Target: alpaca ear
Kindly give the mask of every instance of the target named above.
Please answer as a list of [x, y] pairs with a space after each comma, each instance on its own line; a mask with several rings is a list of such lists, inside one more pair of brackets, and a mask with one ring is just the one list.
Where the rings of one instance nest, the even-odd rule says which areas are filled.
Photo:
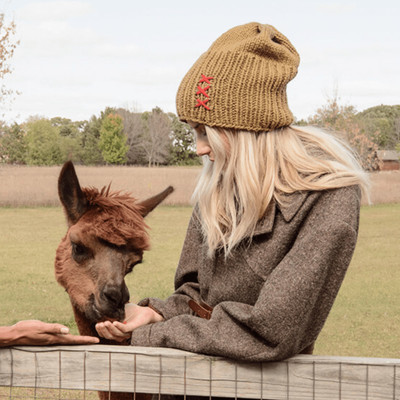
[[165, 190], [158, 194], [152, 197], [142, 201], [137, 204], [140, 206], [141, 210], [141, 214], [144, 218], [146, 216], [157, 206], [170, 194], [174, 191], [174, 187], [170, 186], [165, 189]]
[[87, 205], [88, 203], [86, 197], [81, 188], [72, 162], [68, 161], [63, 166], [58, 179], [58, 191], [60, 200], [64, 208], [69, 226], [74, 225], [87, 210]]

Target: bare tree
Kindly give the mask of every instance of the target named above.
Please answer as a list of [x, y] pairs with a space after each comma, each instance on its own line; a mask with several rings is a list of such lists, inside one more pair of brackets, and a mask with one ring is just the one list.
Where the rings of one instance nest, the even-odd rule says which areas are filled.
[[129, 145], [129, 149], [127, 155], [127, 160], [129, 164], [141, 164], [145, 162], [147, 158], [142, 145], [143, 139], [146, 130], [145, 123], [144, 119], [141, 113], [133, 112], [124, 108], [120, 108], [115, 111], [120, 115], [123, 121], [123, 131], [127, 138], [127, 144]]
[[165, 163], [168, 159], [171, 140], [171, 121], [167, 114], [164, 113], [159, 107], [153, 109], [151, 113], [147, 113], [145, 118], [147, 121], [147, 128], [142, 143], [142, 147], [146, 155], [149, 167]]

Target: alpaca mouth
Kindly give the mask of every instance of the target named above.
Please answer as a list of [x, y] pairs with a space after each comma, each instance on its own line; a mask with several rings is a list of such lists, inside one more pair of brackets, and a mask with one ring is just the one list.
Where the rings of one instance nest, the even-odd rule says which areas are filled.
[[91, 294], [88, 301], [85, 313], [87, 318], [93, 323], [96, 323], [108, 320], [111, 321], [123, 321], [125, 314], [124, 308], [118, 309], [107, 304], [103, 307], [97, 304], [95, 298], [94, 294]]
[[94, 301], [91, 307], [91, 309], [97, 321], [97, 322], [102, 318], [102, 314], [101, 312], [96, 306], [96, 305]]

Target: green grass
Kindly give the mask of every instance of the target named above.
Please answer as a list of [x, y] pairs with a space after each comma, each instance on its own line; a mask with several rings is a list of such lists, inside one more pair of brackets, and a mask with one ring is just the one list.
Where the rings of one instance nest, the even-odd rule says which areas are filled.
[[[400, 335], [400, 258], [399, 249], [400, 227], [400, 204], [362, 207], [359, 239], [354, 257], [333, 309], [317, 342], [315, 354], [400, 358], [398, 339]], [[64, 323], [76, 331], [68, 296], [54, 279], [53, 264], [57, 245], [66, 231], [65, 221], [61, 208], [0, 208], [0, 325], [11, 324], [22, 319], [34, 318], [46, 321]], [[147, 296], [166, 298], [173, 290], [173, 278], [191, 211], [190, 207], [160, 206], [146, 219], [150, 227], [152, 250], [144, 254], [144, 263], [136, 267], [134, 272], [126, 278], [133, 302]]]
[[352, 262], [328, 320], [317, 342], [316, 352], [320, 354], [400, 358], [399, 336], [400, 332], [400, 203], [390, 205], [378, 205], [370, 207], [363, 207], [361, 211], [360, 233], [355, 253]]
[[33, 388], [11, 387], [0, 387], [0, 399], [29, 399], [64, 400], [98, 400], [99, 398], [97, 392], [92, 391], [72, 390], [66, 390]]

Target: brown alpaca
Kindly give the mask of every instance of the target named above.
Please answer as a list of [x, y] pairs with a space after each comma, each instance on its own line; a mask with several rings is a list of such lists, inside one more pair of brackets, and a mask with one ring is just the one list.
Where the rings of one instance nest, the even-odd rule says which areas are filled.
[[[67, 162], [61, 170], [58, 183], [59, 196], [67, 218], [68, 230], [56, 251], [55, 268], [56, 281], [66, 289], [70, 298], [75, 318], [80, 334], [85, 335], [98, 336], [94, 326], [97, 322], [107, 320], [124, 320], [124, 306], [129, 300], [129, 292], [124, 280], [126, 274], [130, 273], [135, 265], [142, 261], [143, 252], [149, 248], [149, 238], [146, 230], [147, 226], [144, 221], [144, 217], [172, 192], [173, 188], [169, 187], [161, 193], [142, 202], [138, 202], [129, 195], [110, 191], [110, 187], [105, 187], [99, 191], [95, 188], [81, 188], [72, 162]], [[111, 399], [116, 400], [133, 399], [133, 394], [99, 392], [100, 399]], [[101, 343], [112, 343], [103, 339]]]

